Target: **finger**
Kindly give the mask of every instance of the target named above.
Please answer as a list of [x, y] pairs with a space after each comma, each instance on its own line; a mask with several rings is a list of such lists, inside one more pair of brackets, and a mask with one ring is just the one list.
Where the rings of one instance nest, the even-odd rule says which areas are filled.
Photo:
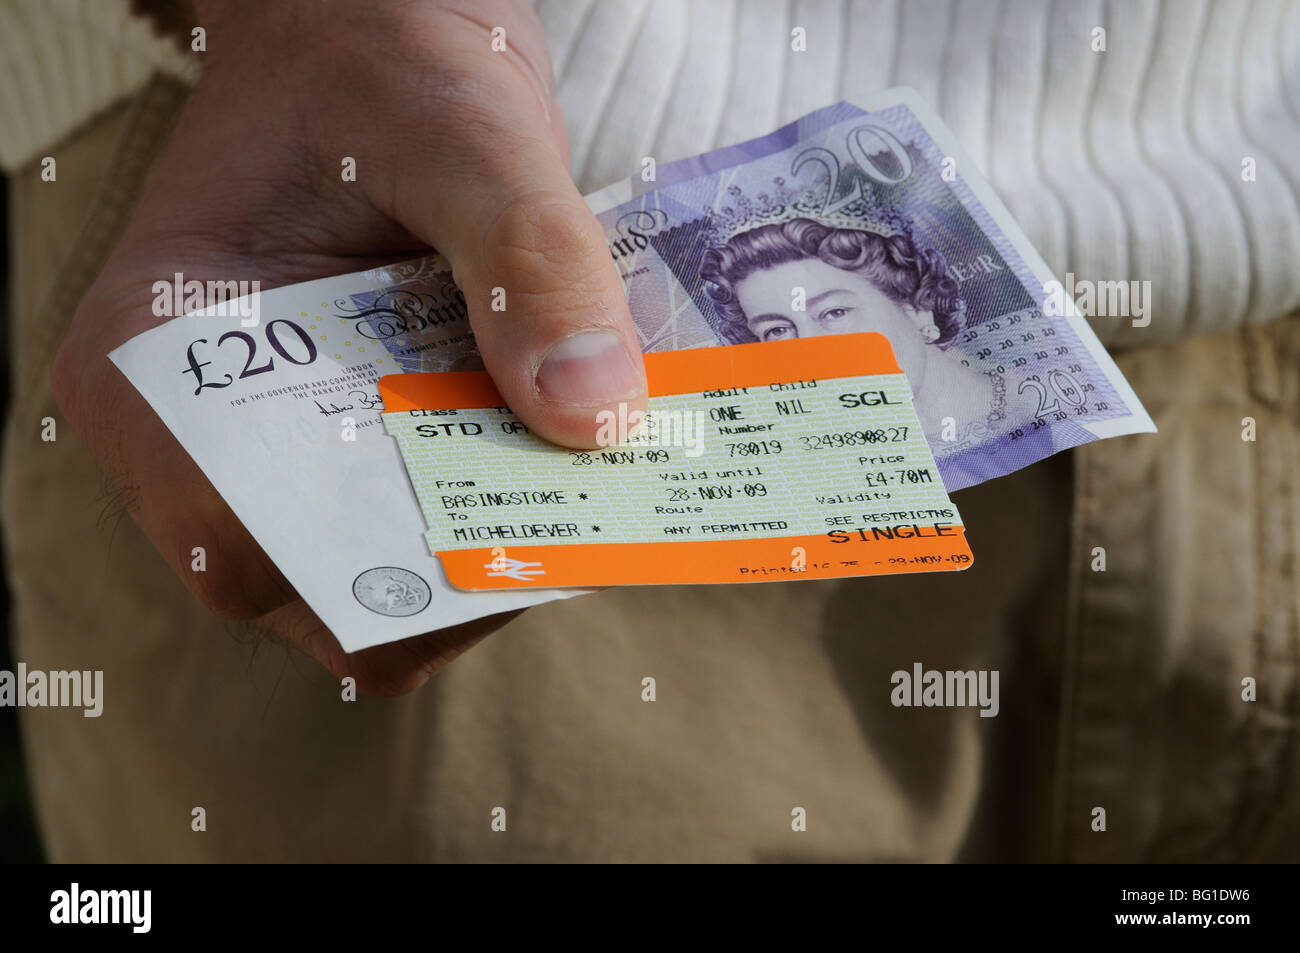
[[140, 394], [105, 355], [120, 341], [105, 329], [147, 327], [149, 307], [130, 298], [105, 298], [92, 290], [80, 304], [50, 373], [52, 390], [60, 409], [104, 470], [107, 480], [108, 511], [128, 512], [202, 606], [225, 618], [255, 618], [296, 598], [293, 589]]
[[257, 622], [259, 626], [272, 632], [325, 666], [337, 678], [353, 677], [363, 695], [394, 696], [408, 693], [422, 686], [427, 680], [476, 643], [505, 625], [524, 610], [516, 610], [485, 617], [453, 627], [348, 654], [330, 631], [304, 602], [298, 601], [274, 611]]
[[539, 109], [535, 95], [499, 98], [460, 138], [464, 153], [450, 158], [440, 145], [429, 155], [413, 149], [393, 170], [401, 196], [395, 211], [404, 226], [446, 255], [467, 302], [469, 317], [484, 363], [506, 402], [534, 432], [555, 442], [576, 447], [594, 447], [601, 412], [628, 413], [645, 409], [646, 381], [638, 338], [604, 234], [565, 169], [562, 150], [551, 131], [552, 119]]

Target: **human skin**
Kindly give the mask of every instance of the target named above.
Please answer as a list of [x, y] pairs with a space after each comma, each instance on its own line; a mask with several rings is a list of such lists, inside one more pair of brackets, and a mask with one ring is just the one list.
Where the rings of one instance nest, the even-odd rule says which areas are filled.
[[[600, 227], [583, 202], [567, 170], [567, 147], [544, 38], [530, 5], [516, 0], [276, 0], [196, 0], [197, 22], [207, 31], [202, 75], [114, 253], [78, 308], [51, 368], [53, 393], [63, 412], [106, 472], [135, 521], [198, 600], [222, 617], [256, 620], [368, 694], [406, 693], [512, 616], [498, 616], [347, 655], [275, 567], [140, 395], [106, 357], [117, 345], [168, 319], [152, 315], [153, 283], [179, 272], [198, 281], [258, 279], [263, 289], [363, 269], [436, 248], [447, 257], [463, 293], [484, 363], [507, 403], [535, 433], [570, 447], [595, 446], [599, 411], [645, 407], [645, 380], [636, 333]], [[189, 568], [194, 546], [206, 547], [206, 572]], [[506, 52], [492, 50], [492, 28], [505, 28]], [[343, 158], [355, 159], [356, 181], [342, 180]], [[490, 307], [497, 286], [506, 290], [506, 311]]]

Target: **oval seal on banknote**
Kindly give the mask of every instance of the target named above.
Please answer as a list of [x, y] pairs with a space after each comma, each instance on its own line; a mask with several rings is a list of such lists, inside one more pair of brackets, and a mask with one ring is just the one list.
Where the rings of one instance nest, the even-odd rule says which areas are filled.
[[414, 572], [395, 567], [377, 567], [363, 572], [355, 579], [352, 587], [355, 598], [368, 609], [387, 616], [402, 617], [414, 615], [428, 606], [431, 600], [431, 589], [427, 582]]

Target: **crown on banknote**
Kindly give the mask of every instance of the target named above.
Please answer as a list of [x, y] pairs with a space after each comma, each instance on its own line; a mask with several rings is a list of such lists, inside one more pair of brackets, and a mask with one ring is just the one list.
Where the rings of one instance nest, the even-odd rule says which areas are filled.
[[739, 234], [764, 225], [781, 223], [796, 218], [807, 218], [830, 227], [866, 231], [886, 237], [901, 235], [911, 237], [911, 222], [893, 207], [882, 208], [873, 206], [860, 197], [829, 212], [823, 211], [827, 201], [824, 192], [816, 187], [789, 187], [782, 176], [773, 178], [773, 188], [752, 198], [736, 184], [727, 188], [728, 202], [712, 211], [707, 228], [707, 242], [712, 247], [720, 247]]

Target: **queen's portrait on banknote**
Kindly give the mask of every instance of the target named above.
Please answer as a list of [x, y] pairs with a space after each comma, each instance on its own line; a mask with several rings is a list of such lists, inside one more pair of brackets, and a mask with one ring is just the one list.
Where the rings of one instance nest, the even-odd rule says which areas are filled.
[[[705, 254], [700, 274], [712, 303], [716, 334], [731, 344], [872, 331], [886, 335], [912, 387], [918, 415], [928, 435], [938, 438], [947, 417], [958, 435], [968, 434], [975, 426], [993, 426], [980, 407], [994, 405], [994, 383], [990, 376], [961, 365], [947, 350], [963, 327], [966, 307], [956, 280], [950, 275], [942, 254], [915, 241], [909, 220], [897, 213], [856, 217], [841, 213], [833, 223], [801, 217], [742, 230]], [[970, 395], [987, 395], [987, 400], [971, 402]]]
[[908, 91], [895, 90], [864, 109], [846, 102], [828, 106], [762, 138], [658, 167], [653, 180], [626, 182], [587, 197], [606, 231], [645, 350], [770, 341], [814, 335], [875, 331], [886, 336], [911, 386], [918, 415], [948, 490], [962, 489], [1099, 437], [1151, 425], [1084, 321], [1053, 308], [1047, 292], [1052, 275], [968, 158], [925, 104]]

